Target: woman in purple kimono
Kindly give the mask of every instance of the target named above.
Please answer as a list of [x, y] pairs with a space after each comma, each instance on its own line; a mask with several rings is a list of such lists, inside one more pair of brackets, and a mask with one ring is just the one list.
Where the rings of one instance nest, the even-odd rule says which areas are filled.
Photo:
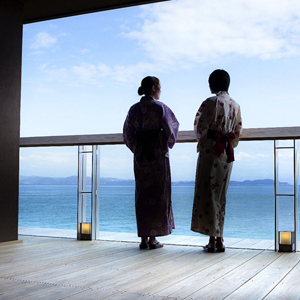
[[225, 213], [226, 195], [234, 159], [233, 148], [237, 146], [242, 128], [242, 124], [240, 106], [229, 96], [228, 91], [230, 80], [229, 74], [223, 70], [216, 70], [209, 76], [209, 84], [211, 92], [216, 95], [205, 100], [201, 105], [196, 115], [194, 124], [194, 128], [198, 142], [197, 147], [198, 156], [195, 186], [195, 190], [192, 217], [191, 230], [206, 235], [210, 236], [208, 245], [203, 248], [209, 252], [224, 252], [225, 248], [223, 242], [223, 232]]
[[138, 90], [138, 95], [144, 95], [139, 102], [133, 105], [130, 109], [124, 124], [123, 133], [124, 141], [127, 146], [134, 154], [134, 170], [136, 186], [135, 191], [135, 202], [137, 226], [138, 235], [141, 239], [140, 248], [145, 249], [149, 248], [154, 249], [163, 247], [163, 245], [156, 240], [156, 236], [162, 236], [169, 235], [174, 228], [174, 223], [171, 199], [171, 180], [168, 148], [172, 148], [176, 142], [179, 124], [171, 109], [161, 102], [157, 101], [160, 97], [161, 89], [160, 82], [156, 77], [148, 76], [143, 79]]

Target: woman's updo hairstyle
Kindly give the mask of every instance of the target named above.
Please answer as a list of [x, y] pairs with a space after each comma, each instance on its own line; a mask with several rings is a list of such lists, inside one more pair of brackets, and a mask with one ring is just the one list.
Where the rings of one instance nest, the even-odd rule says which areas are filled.
[[151, 95], [153, 92], [152, 87], [155, 86], [155, 88], [158, 88], [159, 83], [159, 79], [153, 76], [147, 76], [141, 81], [141, 85], [138, 90], [138, 94], [141, 95]]
[[216, 93], [220, 91], [225, 91], [227, 92], [229, 87], [230, 81], [230, 77], [228, 73], [224, 70], [220, 69], [217, 69], [211, 73], [208, 80], [210, 88], [213, 93]]

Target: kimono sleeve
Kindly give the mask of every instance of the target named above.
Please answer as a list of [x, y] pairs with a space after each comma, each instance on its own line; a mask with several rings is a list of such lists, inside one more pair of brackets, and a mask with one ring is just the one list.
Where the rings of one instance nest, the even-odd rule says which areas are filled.
[[241, 113], [240, 106], [238, 109], [236, 121], [236, 124], [234, 128], [235, 138], [232, 142], [232, 144], [234, 148], [237, 147], [239, 140], [240, 137], [242, 132], [242, 122]]
[[194, 131], [198, 142], [197, 147], [197, 152], [201, 151], [200, 150], [203, 146], [206, 141], [207, 136], [207, 132], [211, 125], [214, 119], [215, 107], [215, 103], [214, 99], [210, 98], [207, 98], [201, 105], [199, 109], [196, 114], [194, 124]]
[[134, 125], [134, 121], [131, 114], [131, 110], [130, 109], [125, 120], [123, 128], [123, 139], [126, 146], [134, 153], [135, 149], [135, 143], [136, 131]]
[[179, 122], [170, 108], [164, 104], [163, 106], [162, 125], [165, 135], [167, 143], [167, 146], [171, 149], [174, 145], [177, 139], [178, 132], [179, 128]]

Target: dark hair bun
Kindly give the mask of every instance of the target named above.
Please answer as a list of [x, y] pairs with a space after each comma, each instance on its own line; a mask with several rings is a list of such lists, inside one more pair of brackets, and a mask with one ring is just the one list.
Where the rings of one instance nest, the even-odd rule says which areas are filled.
[[145, 93], [144, 89], [141, 85], [138, 90], [138, 93], [140, 96], [145, 94]]
[[153, 76], [147, 76], [142, 80], [141, 85], [138, 90], [138, 94], [141, 95], [149, 95], [151, 96], [153, 92], [153, 89], [152, 91], [153, 86], [156, 88], [158, 88], [159, 84], [159, 79]]

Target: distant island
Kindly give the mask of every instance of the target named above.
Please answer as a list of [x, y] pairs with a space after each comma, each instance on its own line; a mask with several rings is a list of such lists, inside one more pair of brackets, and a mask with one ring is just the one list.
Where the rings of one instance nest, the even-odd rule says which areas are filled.
[[[19, 184], [22, 185], [77, 185], [77, 176], [61, 177], [51, 177], [29, 176], [19, 176]], [[254, 180], [234, 181], [230, 181], [230, 186], [243, 186], [274, 185], [274, 179], [262, 179], [260, 180]], [[108, 177], [106, 178], [100, 178], [100, 185], [108, 185], [112, 186], [117, 185], [122, 185], [131, 186], [135, 184], [134, 179], [125, 180], [127, 179], [120, 179]], [[175, 186], [193, 186], [195, 181], [176, 181], [171, 183]], [[91, 178], [87, 176], [87, 185], [91, 184]], [[279, 182], [279, 185], [290, 185], [289, 183], [285, 182]]]

